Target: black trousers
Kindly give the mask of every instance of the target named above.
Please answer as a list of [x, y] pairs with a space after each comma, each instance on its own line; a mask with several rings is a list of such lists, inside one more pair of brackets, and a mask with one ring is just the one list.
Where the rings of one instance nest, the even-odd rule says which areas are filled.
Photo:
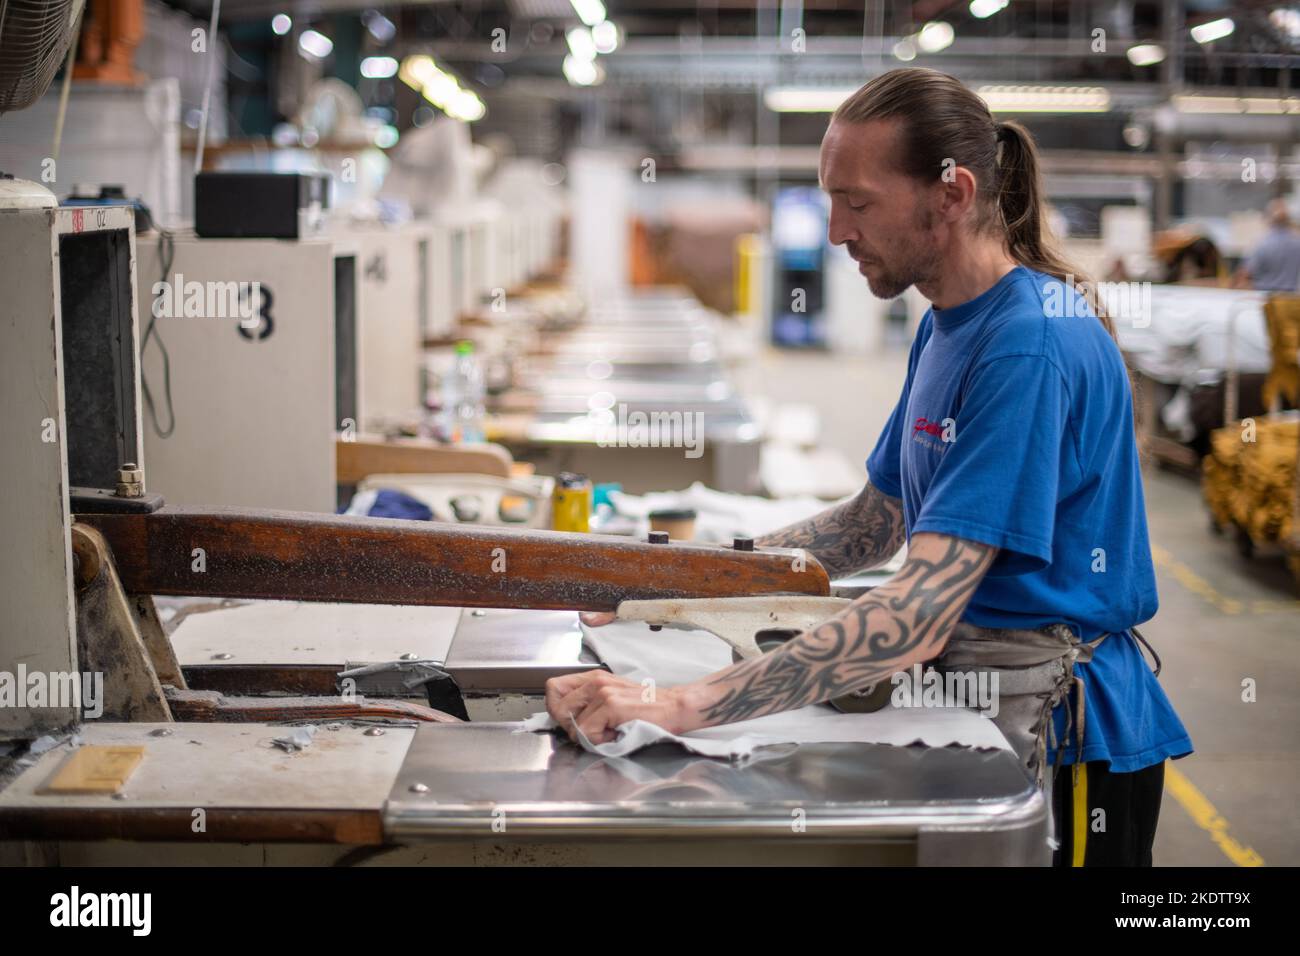
[[1054, 773], [1052, 798], [1058, 848], [1053, 857], [1053, 866], [1122, 867], [1152, 867], [1152, 851], [1163, 790], [1164, 762], [1133, 772], [1112, 774], [1104, 761], [1083, 764], [1076, 778], [1074, 765], [1059, 765]]

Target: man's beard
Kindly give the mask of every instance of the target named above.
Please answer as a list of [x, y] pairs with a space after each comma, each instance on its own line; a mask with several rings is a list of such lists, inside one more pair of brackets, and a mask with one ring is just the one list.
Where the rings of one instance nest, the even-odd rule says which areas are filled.
[[[891, 240], [890, 244], [897, 254], [893, 256], [894, 262], [888, 265], [881, 260], [875, 262], [877, 273], [874, 277], [866, 276], [869, 290], [875, 297], [884, 300], [894, 300], [912, 286], [935, 278], [938, 272], [939, 258], [930, 235], [933, 219], [928, 209], [918, 209], [914, 223], [915, 231], [902, 242]], [[851, 244], [848, 251], [856, 256], [857, 252]]]

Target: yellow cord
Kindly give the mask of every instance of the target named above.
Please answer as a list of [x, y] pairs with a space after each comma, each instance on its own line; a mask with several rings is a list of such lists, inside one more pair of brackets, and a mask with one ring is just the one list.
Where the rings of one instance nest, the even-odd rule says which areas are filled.
[[1072, 867], [1084, 867], [1088, 825], [1087, 788], [1087, 772], [1085, 764], [1079, 773], [1074, 775], [1072, 800], [1073, 804], [1073, 831], [1072, 848], [1073, 856]]

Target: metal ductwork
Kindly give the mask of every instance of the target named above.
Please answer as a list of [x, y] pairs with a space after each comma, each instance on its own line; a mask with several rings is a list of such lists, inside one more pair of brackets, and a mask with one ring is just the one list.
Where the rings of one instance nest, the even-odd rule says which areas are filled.
[[1156, 130], [1169, 136], [1175, 141], [1206, 140], [1223, 140], [1258, 143], [1289, 144], [1300, 140], [1300, 113], [1284, 114], [1265, 114], [1198, 112], [1185, 112], [1166, 105], [1156, 111], [1153, 119]]

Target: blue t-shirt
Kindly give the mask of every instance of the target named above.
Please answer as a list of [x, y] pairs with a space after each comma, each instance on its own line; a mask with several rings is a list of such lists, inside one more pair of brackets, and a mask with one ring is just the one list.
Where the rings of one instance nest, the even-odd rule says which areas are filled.
[[[1118, 347], [1075, 289], [1052, 277], [1018, 266], [977, 298], [953, 308], [926, 312], [914, 341], [902, 396], [867, 463], [871, 482], [884, 493], [902, 499], [908, 537], [918, 532], [942, 533], [995, 546], [1000, 552], [962, 617], [982, 627], [1034, 628], [1065, 622], [1085, 641], [1107, 634], [1090, 663], [1075, 666], [1085, 689], [1084, 761], [1109, 761], [1111, 772], [1131, 772], [1192, 751], [1191, 741], [1128, 629], [1154, 616], [1158, 602], [1146, 523], [1128, 377]], [[1065, 743], [1066, 712], [1060, 705], [1054, 715], [1064, 763], [1074, 762], [1077, 738]]]

